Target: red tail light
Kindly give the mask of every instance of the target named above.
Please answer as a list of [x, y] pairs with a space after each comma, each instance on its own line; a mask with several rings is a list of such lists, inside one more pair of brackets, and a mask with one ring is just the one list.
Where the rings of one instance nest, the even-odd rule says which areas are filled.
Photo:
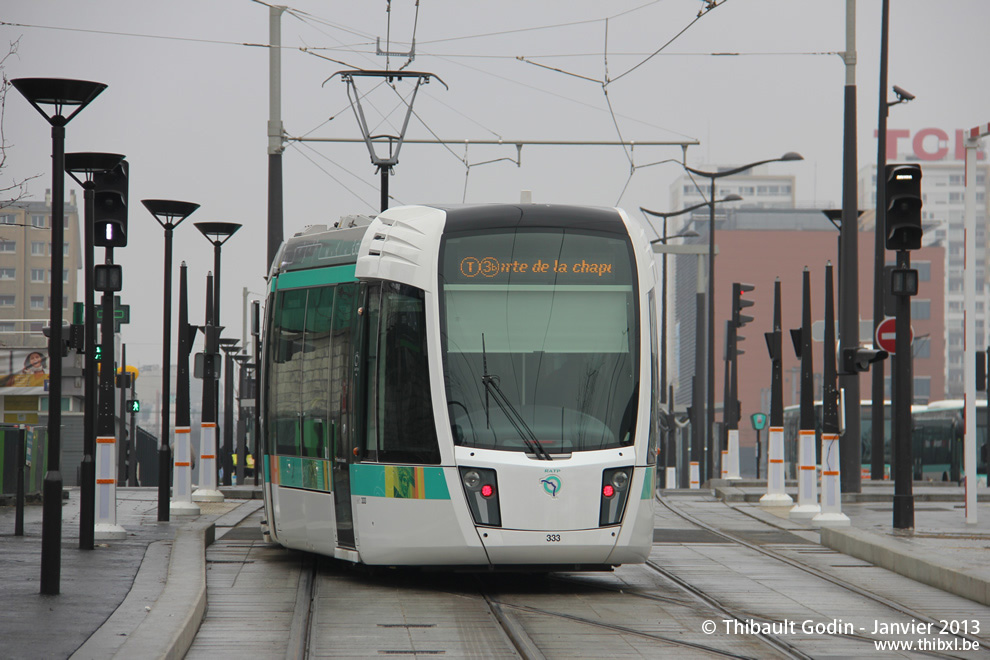
[[613, 497], [615, 493], [614, 487], [610, 484], [603, 485], [602, 493], [604, 497], [609, 498]]
[[494, 493], [493, 487], [489, 484], [484, 484], [480, 491], [482, 496], [486, 498], [490, 498]]

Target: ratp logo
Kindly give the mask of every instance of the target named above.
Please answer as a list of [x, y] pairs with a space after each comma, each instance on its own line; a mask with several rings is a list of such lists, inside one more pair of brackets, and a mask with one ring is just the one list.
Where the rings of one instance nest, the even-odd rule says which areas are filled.
[[562, 481], [557, 475], [549, 475], [540, 480], [545, 492], [554, 498], [562, 490]]

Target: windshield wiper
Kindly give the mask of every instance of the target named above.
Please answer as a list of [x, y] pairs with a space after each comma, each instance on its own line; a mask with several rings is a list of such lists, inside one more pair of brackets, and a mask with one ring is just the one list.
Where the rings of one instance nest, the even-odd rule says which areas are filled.
[[489, 395], [493, 399], [527, 447], [539, 460], [552, 460], [551, 455], [542, 446], [540, 442], [511, 402], [505, 395], [498, 385], [499, 376], [489, 375], [487, 368], [487, 358], [484, 334], [482, 334], [483, 362], [483, 369], [482, 382], [485, 388], [486, 422], [487, 427], [490, 428], [489, 404]]

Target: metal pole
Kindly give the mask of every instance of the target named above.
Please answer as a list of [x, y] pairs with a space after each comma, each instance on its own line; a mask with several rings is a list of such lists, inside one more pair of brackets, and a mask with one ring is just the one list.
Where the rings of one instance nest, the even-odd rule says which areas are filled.
[[261, 356], [260, 333], [260, 302], [255, 301], [252, 306], [252, 330], [254, 350], [254, 363], [252, 377], [254, 381], [253, 429], [252, 438], [254, 442], [254, 457], [255, 461], [254, 478], [254, 486], [259, 485], [259, 474], [263, 469], [262, 460], [266, 460], [262, 438], [260, 416], [261, 399], [262, 395], [260, 377]]
[[97, 406], [97, 381], [95, 351], [97, 336], [94, 280], [95, 254], [93, 228], [94, 215], [95, 183], [91, 181], [84, 182], [84, 222], [83, 226], [84, 252], [84, 391], [83, 457], [80, 467], [80, 515], [79, 548], [90, 550], [94, 548], [95, 500], [95, 433]]
[[388, 191], [388, 179], [390, 168], [383, 166], [379, 166], [381, 186], [380, 199], [380, 203], [381, 211], [383, 212], [387, 210], [389, 206], [388, 199], [389, 192]]
[[[913, 376], [911, 346], [911, 296], [902, 294], [896, 296], [896, 310], [895, 357], [897, 378], [894, 384], [895, 394], [892, 401], [893, 441], [893, 449], [897, 455], [893, 507], [893, 527], [899, 529], [912, 529], [914, 524], [913, 471], [912, 446], [911, 404], [913, 397]], [[906, 250], [897, 250], [897, 269], [910, 269], [910, 252]]]
[[163, 334], [162, 383], [162, 416], [161, 435], [158, 456], [158, 521], [167, 522], [170, 518], [170, 493], [172, 460], [170, 444], [171, 437], [170, 428], [171, 358], [171, 317], [172, 275], [172, 257], [173, 225], [169, 217], [164, 226], [165, 234], [164, 239]]
[[60, 116], [52, 117], [53, 168], [51, 228], [52, 240], [51, 269], [52, 274], [50, 316], [49, 371], [49, 403], [47, 433], [47, 467], [43, 487], [43, 512], [40, 590], [42, 594], [54, 595], [60, 593], [60, 576], [63, 479], [60, 470], [61, 447], [62, 341], [62, 325], [64, 217], [64, 158], [65, 120]]
[[[840, 238], [839, 288], [838, 293], [839, 340], [843, 348], [859, 347], [858, 299], [858, 227], [856, 125], [855, 40], [855, 0], [847, 0], [846, 7], [846, 80], [844, 96], [843, 189], [842, 219]], [[840, 388], [844, 389], [845, 430], [840, 441], [840, 476], [841, 492], [861, 492], [860, 377], [858, 373], [839, 375]]]
[[[100, 364], [98, 412], [96, 426], [96, 456], [95, 461], [97, 468], [96, 490], [97, 511], [94, 535], [96, 539], [111, 539], [124, 538], [127, 532], [116, 523], [116, 452], [119, 448], [114, 429], [115, 406], [114, 393], [114, 336], [113, 327], [114, 307], [113, 294], [105, 290], [102, 295], [101, 342], [102, 354]], [[105, 247], [105, 264], [113, 265], [113, 247]]]
[[[885, 317], [884, 306], [885, 226], [886, 204], [885, 197], [886, 141], [888, 112], [887, 93], [889, 10], [889, 0], [882, 0], [878, 118], [878, 137], [876, 183], [873, 312], [873, 336], [876, 337], [878, 327]], [[883, 480], [885, 464], [885, 391], [884, 384], [885, 368], [883, 359], [872, 364], [871, 416], [872, 420], [871, 439], [871, 480]]]
[[692, 462], [697, 464], [699, 475], [698, 481], [699, 485], [705, 481], [704, 469], [706, 462], [704, 458], [705, 436], [704, 430], [705, 410], [704, 402], [705, 394], [705, 357], [705, 295], [704, 270], [702, 262], [699, 257], [698, 264], [696, 303], [695, 373], [693, 385], [692, 446]]
[[25, 453], [25, 443], [26, 435], [25, 430], [22, 426], [15, 430], [16, 444], [16, 452], [15, 454], [16, 470], [15, 522], [14, 531], [14, 536], [24, 536], [25, 480], [24, 481]]
[[269, 94], [270, 108], [268, 126], [268, 206], [267, 259], [265, 263], [266, 276], [283, 240], [283, 228], [282, 143], [283, 127], [281, 119], [281, 29], [281, 15], [286, 7], [269, 5], [269, 29], [270, 33], [269, 64], [270, 87]]
[[[661, 256], [661, 271], [662, 275], [661, 290], [661, 355], [660, 364], [661, 372], [660, 376], [661, 390], [661, 402], [662, 404], [667, 393], [667, 363], [668, 359], [667, 352], [667, 319], [668, 277], [667, 254], [665, 251]], [[663, 216], [663, 245], [666, 246], [668, 238], [667, 223], [668, 218]]]
[[119, 390], [119, 411], [117, 419], [119, 458], [119, 463], [122, 469], [118, 474], [118, 485], [126, 486], [128, 482], [128, 476], [133, 468], [133, 457], [130, 450], [130, 442], [127, 436], [126, 421], [126, 382], [128, 375], [126, 368], [126, 345], [121, 344], [121, 360], [116, 384]]
[[200, 507], [192, 502], [191, 493], [192, 471], [191, 415], [190, 404], [189, 359], [192, 345], [197, 328], [188, 324], [187, 273], [187, 265], [183, 261], [180, 265], [178, 304], [178, 342], [176, 396], [174, 468], [173, 473], [173, 500], [170, 506], [170, 512], [179, 515], [197, 515], [201, 512]]
[[706, 424], [705, 429], [708, 450], [707, 473], [709, 479], [714, 477], [716, 473], [716, 450], [714, 429], [715, 409], [715, 323], [714, 308], [715, 262], [715, 207], [716, 193], [715, 189], [716, 177], [712, 175], [709, 196], [710, 219], [709, 228], [708, 275], [707, 290], [707, 356], [706, 360], [707, 370]]
[[[138, 447], [136, 431], [136, 415], [133, 409], [127, 408], [129, 416], [129, 440], [128, 445], [131, 449], [131, 454], [130, 469], [128, 481], [129, 486], [136, 487], [140, 485], [138, 479]], [[136, 399], [135, 384], [135, 378], [132, 374], [128, 379], [130, 383], [130, 396], [131, 400]]]
[[[223, 458], [223, 485], [228, 486], [232, 485], [233, 461], [232, 463], [233, 451], [233, 360], [229, 351], [224, 349], [224, 397]], [[237, 485], [241, 485], [240, 480]]]

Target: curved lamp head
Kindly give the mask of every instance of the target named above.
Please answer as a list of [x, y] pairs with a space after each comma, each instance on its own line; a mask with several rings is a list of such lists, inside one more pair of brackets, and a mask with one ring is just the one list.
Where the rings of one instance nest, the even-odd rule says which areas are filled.
[[[10, 82], [42, 116], [53, 126], [66, 124], [108, 86], [107, 84], [81, 80], [53, 78], [18, 78]], [[75, 110], [67, 117], [63, 116], [63, 108], [67, 106], [75, 106]], [[41, 105], [54, 105], [54, 112], [50, 115], [42, 109]]]
[[199, 222], [194, 225], [203, 235], [215, 245], [219, 246], [226, 242], [242, 225], [238, 223], [224, 222]]
[[65, 170], [70, 173], [77, 173], [90, 175], [109, 171], [116, 167], [125, 157], [121, 154], [94, 152], [74, 152], [65, 154]]
[[737, 194], [733, 194], [725, 195], [725, 197], [719, 200], [716, 200], [716, 202], [723, 202], [742, 201], [743, 197]]
[[787, 152], [781, 157], [777, 160], [781, 162], [794, 161], [799, 161], [804, 160], [802, 155], [796, 152]]
[[155, 218], [163, 228], [168, 229], [176, 227], [187, 217], [197, 210], [200, 205], [195, 203], [175, 200], [146, 199], [141, 202]]

